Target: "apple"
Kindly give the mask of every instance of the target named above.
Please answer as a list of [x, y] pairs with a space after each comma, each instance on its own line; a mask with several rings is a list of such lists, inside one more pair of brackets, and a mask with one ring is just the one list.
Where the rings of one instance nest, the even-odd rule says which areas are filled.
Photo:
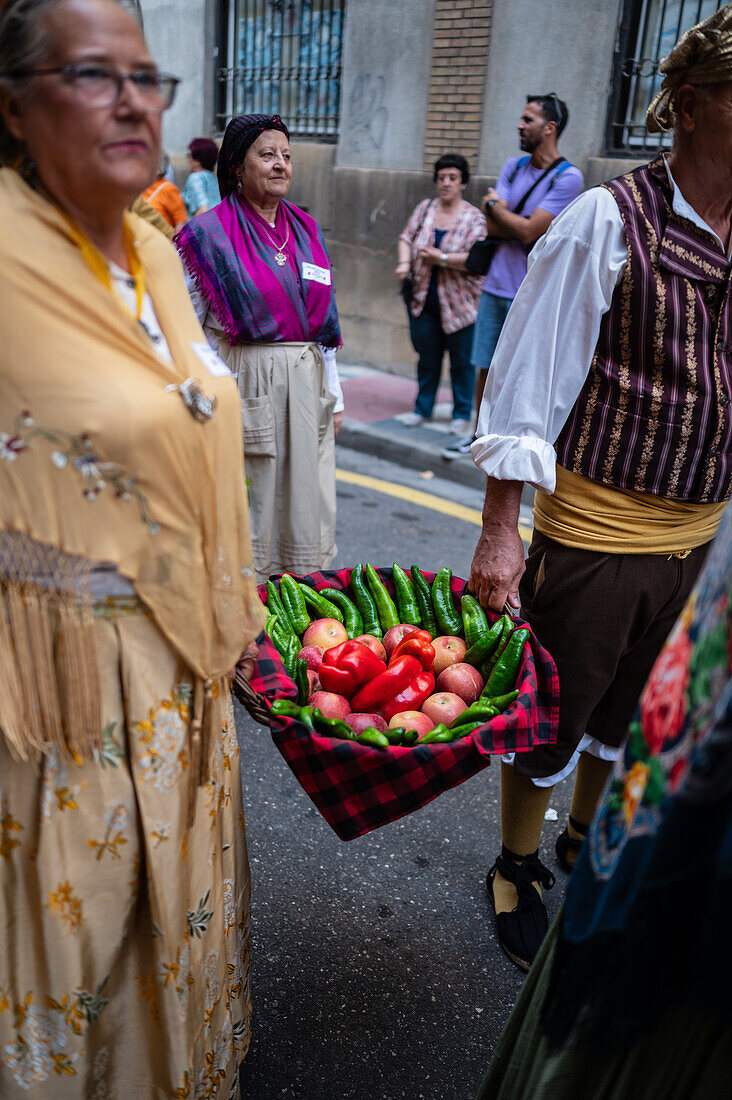
[[419, 733], [420, 737], [434, 728], [435, 723], [425, 714], [419, 711], [411, 711], [399, 712], [393, 716], [389, 723], [389, 728], [393, 729], [403, 727], [409, 730], [415, 730]]
[[439, 636], [433, 640], [432, 644], [435, 651], [434, 672], [437, 676], [450, 665], [463, 661], [467, 650], [467, 646], [464, 640], [456, 636]]
[[479, 671], [473, 666], [464, 662], [460, 662], [447, 666], [437, 678], [436, 687], [438, 692], [455, 693], [469, 705], [477, 700], [484, 685], [484, 680]]
[[434, 727], [440, 723], [444, 723], [449, 726], [452, 721], [467, 708], [467, 703], [456, 694], [448, 692], [438, 692], [429, 697], [422, 705], [421, 710], [432, 722]]
[[387, 630], [384, 636], [383, 645], [387, 655], [390, 657], [394, 650], [404, 637], [411, 633], [415, 632], [418, 628], [409, 624], [399, 624]]
[[343, 719], [351, 713], [350, 703], [344, 696], [334, 693], [321, 690], [316, 690], [308, 699], [308, 706], [319, 708], [326, 718]]
[[364, 634], [356, 637], [354, 640], [359, 642], [371, 649], [380, 659], [386, 662], [387, 656], [385, 648], [381, 641], [374, 636], [369, 634]]
[[382, 717], [375, 713], [356, 713], [352, 712], [345, 717], [345, 721], [356, 733], [360, 733], [368, 727], [373, 727], [382, 732], [387, 728], [386, 723]]
[[307, 670], [307, 675], [309, 686], [310, 695], [322, 687], [321, 686], [317, 671], [310, 669]]
[[324, 649], [318, 645], [306, 645], [298, 652], [298, 659], [306, 659], [308, 670], [318, 671], [322, 662]]
[[325, 651], [340, 644], [348, 639], [346, 628], [338, 620], [331, 618], [321, 618], [311, 623], [307, 628], [302, 639], [304, 648], [314, 645]]

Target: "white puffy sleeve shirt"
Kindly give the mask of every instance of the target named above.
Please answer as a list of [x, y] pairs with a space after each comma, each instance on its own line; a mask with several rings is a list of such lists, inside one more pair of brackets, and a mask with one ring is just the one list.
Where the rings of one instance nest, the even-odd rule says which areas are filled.
[[[491, 364], [479, 413], [477, 437], [471, 448], [474, 463], [488, 475], [500, 480], [522, 481], [552, 494], [556, 484], [556, 456], [553, 445], [578, 397], [590, 369], [602, 322], [627, 263], [625, 233], [620, 211], [611, 193], [599, 186], [583, 193], [557, 217], [529, 255], [528, 270], [509, 311]], [[668, 176], [673, 188], [673, 210], [707, 232], [717, 236], [689, 204], [674, 181], [667, 163]]]

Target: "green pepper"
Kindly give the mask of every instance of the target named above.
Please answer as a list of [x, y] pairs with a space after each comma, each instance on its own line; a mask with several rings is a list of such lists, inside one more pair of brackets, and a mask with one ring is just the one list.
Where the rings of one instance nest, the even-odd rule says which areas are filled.
[[[405, 727], [398, 727], [394, 728], [387, 728], [384, 732], [391, 746], [403, 744], [403, 739], [407, 731]], [[371, 729], [375, 727], [367, 727]]]
[[301, 719], [301, 707], [292, 700], [288, 699], [275, 699], [271, 705], [270, 710], [272, 714], [278, 717], [288, 717], [297, 719]]
[[390, 744], [388, 739], [385, 734], [379, 731], [374, 727], [368, 727], [355, 738], [356, 742], [378, 748], [389, 748]]
[[372, 564], [366, 564], [364, 568], [364, 577], [376, 605], [380, 625], [383, 633], [387, 631], [394, 626], [398, 625], [399, 621], [396, 607], [383, 582]]
[[402, 744], [405, 746], [410, 747], [416, 744], [419, 739], [419, 732], [413, 729], [409, 729], [404, 732], [402, 739]]
[[468, 593], [464, 593], [461, 599], [461, 611], [463, 623], [465, 640], [469, 649], [477, 643], [488, 633], [489, 629], [486, 613], [476, 598]]
[[280, 653], [284, 667], [294, 681], [296, 675], [298, 655], [301, 645], [299, 639], [294, 635], [289, 635], [284, 651], [280, 649]]
[[491, 717], [497, 716], [495, 714], [484, 718], [474, 718], [469, 722], [456, 726], [451, 726], [451, 730], [453, 734], [453, 740], [458, 740], [470, 734], [476, 729], [490, 721]]
[[379, 622], [376, 604], [364, 581], [364, 564], [358, 563], [351, 572], [350, 582], [356, 604], [363, 620], [364, 633], [381, 639], [383, 635]]
[[308, 706], [304, 706], [300, 708], [300, 713], [299, 717], [301, 722], [309, 728], [311, 732], [315, 732], [314, 720], [315, 708]]
[[340, 720], [327, 718], [319, 708], [312, 708], [313, 723], [316, 731], [325, 735], [337, 738], [343, 740], [354, 740], [356, 735], [354, 731], [344, 722]]
[[487, 681], [509, 638], [514, 628], [514, 623], [508, 614], [504, 613], [494, 626], [500, 623], [501, 629], [501, 633], [498, 643], [485, 661], [483, 661], [480, 667], [480, 671], [486, 681]]
[[488, 698], [501, 696], [511, 692], [515, 685], [521, 661], [523, 650], [530, 633], [525, 627], [514, 630], [495, 665], [481, 695]]
[[450, 730], [458, 727], [477, 719], [485, 722], [498, 715], [499, 709], [494, 706], [492, 700], [485, 699], [481, 697], [474, 703], [454, 719], [450, 724]]
[[316, 614], [318, 618], [333, 618], [343, 623], [343, 615], [337, 606], [322, 594], [306, 584], [299, 582], [298, 586], [306, 605], [312, 609]]
[[294, 633], [293, 627], [276, 586], [273, 581], [268, 580], [266, 585], [267, 593], [267, 606], [270, 614], [276, 616], [283, 627], [290, 633]]
[[418, 743], [420, 745], [427, 744], [451, 742], [455, 738], [455, 734], [444, 723], [440, 723], [422, 737]]
[[412, 625], [419, 627], [422, 621], [414, 590], [409, 577], [406, 573], [398, 564], [394, 563], [393, 568], [393, 576], [400, 623]]
[[290, 652], [291, 645], [294, 640], [296, 644], [295, 656], [300, 648], [299, 642], [295, 635], [284, 629], [276, 616], [272, 615], [267, 618], [265, 626], [265, 630], [274, 643], [284, 662], [286, 654]]
[[[341, 619], [346, 629], [349, 641], [364, 633], [363, 621], [360, 612], [354, 603], [343, 591], [328, 587], [320, 590], [320, 595], [324, 597], [342, 613]], [[336, 613], [335, 617], [339, 617]]]
[[298, 690], [298, 702], [302, 705], [306, 705], [310, 694], [310, 685], [307, 673], [308, 669], [307, 662], [304, 658], [297, 658], [295, 680]]
[[491, 696], [489, 699], [490, 705], [497, 709], [498, 712], [501, 713], [508, 709], [518, 697], [520, 692], [516, 689], [504, 695], [496, 696]]
[[411, 565], [410, 576], [421, 618], [421, 625], [435, 638], [438, 634], [438, 628], [433, 606], [431, 588], [421, 571], [416, 565]]
[[500, 617], [482, 636], [470, 644], [465, 656], [464, 661], [480, 669], [483, 664], [499, 647], [504, 629], [504, 620]]
[[300, 636], [304, 633], [310, 623], [310, 617], [307, 612], [304, 598], [299, 586], [293, 577], [288, 574], [283, 574], [280, 579], [280, 594], [294, 631]]
[[458, 636], [462, 633], [462, 621], [454, 607], [451, 590], [451, 583], [452, 573], [447, 567], [443, 567], [437, 574], [432, 586], [432, 598], [435, 614], [440, 631], [443, 635]]

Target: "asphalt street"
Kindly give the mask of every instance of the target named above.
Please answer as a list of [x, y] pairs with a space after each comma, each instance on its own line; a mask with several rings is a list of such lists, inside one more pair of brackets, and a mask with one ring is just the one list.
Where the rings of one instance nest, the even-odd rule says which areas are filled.
[[[404, 819], [348, 843], [341, 842], [304, 793], [275, 748], [267, 728], [256, 725], [237, 704], [237, 722], [242, 753], [245, 809], [253, 885], [252, 979], [254, 1008], [252, 1045], [242, 1071], [242, 1094], [249, 1098], [297, 1097], [306, 1100], [467, 1100], [474, 1096], [524, 978], [495, 942], [484, 879], [500, 846], [498, 762]], [[417, 563], [433, 571], [446, 563], [456, 575], [466, 577], [479, 529], [473, 521], [436, 511], [421, 499], [404, 499], [358, 483], [362, 477], [378, 479], [409, 498], [412, 492], [426, 493], [468, 515], [481, 508], [480, 492], [339, 448], [339, 503], [337, 568], [367, 559], [378, 565]], [[551, 802], [560, 820], [546, 822], [541, 855], [557, 875], [557, 886], [546, 896], [550, 917], [556, 912], [567, 881], [553, 860], [553, 844], [568, 809], [569, 789], [565, 783]]]

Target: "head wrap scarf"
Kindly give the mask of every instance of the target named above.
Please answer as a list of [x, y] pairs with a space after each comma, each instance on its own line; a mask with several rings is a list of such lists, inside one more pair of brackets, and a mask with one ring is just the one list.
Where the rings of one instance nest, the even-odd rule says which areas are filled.
[[232, 118], [225, 131], [219, 155], [217, 172], [221, 197], [225, 198], [236, 189], [237, 181], [236, 171], [242, 163], [248, 150], [260, 134], [267, 130], [279, 130], [289, 139], [289, 132], [279, 115], [251, 114]]
[[703, 85], [732, 80], [732, 2], [728, 4], [686, 32], [668, 56], [662, 60], [659, 67], [664, 76], [662, 88], [649, 106], [646, 117], [646, 126], [649, 132], [656, 133], [673, 129], [676, 122], [675, 98], [678, 89], [682, 84]]

